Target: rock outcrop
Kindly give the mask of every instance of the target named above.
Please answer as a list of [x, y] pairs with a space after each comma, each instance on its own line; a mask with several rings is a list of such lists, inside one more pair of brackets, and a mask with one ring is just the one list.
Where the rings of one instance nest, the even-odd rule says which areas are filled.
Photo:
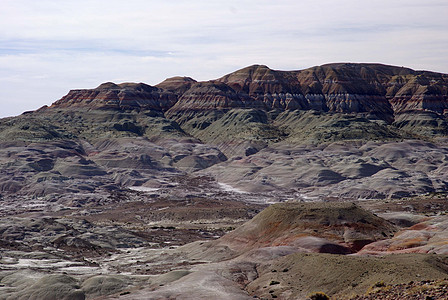
[[168, 91], [173, 92], [178, 95], [181, 95], [189, 89], [192, 85], [193, 84], [198, 82], [190, 77], [184, 77], [176, 76], [178, 77], [174, 77], [168, 78], [162, 82], [156, 85], [157, 88], [160, 88]]
[[390, 237], [395, 233], [396, 227], [387, 221], [351, 203], [283, 203], [270, 206], [239, 228], [216, 241], [214, 247], [227, 247], [239, 254], [268, 247], [292, 248], [296, 252], [311, 252], [341, 254], [347, 254], [357, 251], [367, 244]]
[[149, 109], [166, 110], [174, 104], [177, 100], [176, 95], [171, 92], [161, 90], [161, 89], [142, 83], [127, 83], [117, 84], [109, 82], [101, 85], [94, 89], [76, 90], [72, 90], [64, 97], [52, 104], [51, 108], [76, 108], [103, 109]]
[[251, 108], [269, 110], [275, 109], [286, 110], [311, 110], [348, 113], [366, 113], [372, 118], [377, 118], [392, 123], [395, 115], [411, 112], [430, 112], [443, 116], [448, 108], [448, 75], [424, 71], [416, 71], [407, 68], [375, 64], [338, 63], [320, 66], [298, 71], [276, 71], [262, 65], [253, 65], [234, 72], [212, 81], [198, 82], [188, 77], [172, 77], [154, 87], [141, 83], [125, 83], [121, 84], [105, 83], [94, 89], [88, 90], [73, 90], [51, 106], [55, 108], [71, 107], [112, 108], [129, 109], [133, 108], [166, 110], [170, 109], [169, 116], [188, 110], [201, 111], [218, 110], [234, 108]]

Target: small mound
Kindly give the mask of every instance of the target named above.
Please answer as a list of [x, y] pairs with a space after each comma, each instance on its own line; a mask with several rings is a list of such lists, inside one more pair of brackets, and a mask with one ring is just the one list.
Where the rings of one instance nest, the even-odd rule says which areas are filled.
[[89, 295], [89, 297], [95, 296], [110, 295], [121, 291], [128, 286], [130, 281], [131, 281], [128, 277], [124, 276], [116, 275], [100, 275], [98, 276], [94, 276], [87, 279], [82, 283], [82, 288], [85, 293]]
[[448, 218], [444, 214], [436, 217], [422, 219], [420, 223], [416, 223], [407, 228], [404, 228], [395, 234], [392, 238], [385, 240], [372, 243], [363, 248], [358, 254], [366, 254], [417, 253], [448, 254], [448, 242], [447, 244], [448, 235], [447, 231], [448, 225]]
[[73, 278], [66, 275], [48, 275], [38, 280], [38, 281], [19, 292], [15, 295], [16, 299], [49, 299], [72, 300], [84, 300], [85, 296], [84, 292], [79, 288], [77, 280]]
[[396, 231], [395, 225], [351, 203], [324, 203], [283, 203], [270, 206], [239, 228], [221, 238], [217, 243], [222, 243], [239, 252], [263, 247], [276, 246], [285, 246], [290, 245], [308, 249], [313, 252], [342, 253], [346, 251], [341, 247], [346, 247], [351, 252], [355, 252], [361, 249], [366, 244], [393, 236]]
[[181, 94], [185, 93], [191, 86], [193, 84], [197, 82], [197, 81], [192, 78], [188, 77], [185, 77], [178, 76], [174, 77], [168, 78], [167, 79], [160, 83], [156, 85], [156, 87], [173, 92]]
[[97, 88], [94, 88], [98, 90], [101, 89], [120, 89], [120, 87], [116, 84], [112, 82], [101, 83]]

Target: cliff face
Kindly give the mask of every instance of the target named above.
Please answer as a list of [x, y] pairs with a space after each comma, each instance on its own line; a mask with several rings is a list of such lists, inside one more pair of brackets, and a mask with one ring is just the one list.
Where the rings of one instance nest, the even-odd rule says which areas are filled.
[[448, 111], [448, 75], [424, 71], [415, 71], [408, 68], [374, 64], [339, 63], [320, 66], [298, 71], [276, 71], [262, 65], [253, 65], [234, 72], [212, 81], [198, 82], [188, 77], [172, 77], [154, 87], [146, 84], [125, 83], [121, 84], [105, 83], [94, 89], [73, 90], [51, 106], [60, 108], [75, 107], [129, 109], [154, 109], [168, 112], [167, 116], [174, 116], [191, 111], [199, 111], [222, 110], [234, 108], [248, 108], [266, 110], [313, 110], [325, 112], [350, 113], [366, 113], [372, 118], [381, 119], [391, 124], [395, 119], [400, 122], [399, 126], [404, 126], [411, 121], [427, 118], [428, 112], [437, 116], [442, 116]]
[[59, 100], [52, 104], [52, 108], [73, 108], [106, 109], [147, 109], [166, 110], [172, 106], [177, 101], [177, 97], [174, 93], [167, 91], [141, 83], [128, 83], [116, 84], [108, 82], [101, 85], [94, 89], [71, 90], [68, 94]]
[[281, 71], [274, 71], [264, 66], [253, 66], [235, 72], [218, 79], [240, 93], [247, 94], [254, 100], [263, 102], [266, 108], [276, 108], [326, 111], [348, 113], [359, 113], [366, 112], [371, 113], [384, 120], [391, 122], [394, 118], [394, 114], [408, 111], [427, 110], [440, 114], [447, 108], [448, 102], [448, 75], [430, 72], [416, 71], [407, 68], [373, 64], [348, 64], [332, 64], [310, 68], [305, 70], [285, 72]]

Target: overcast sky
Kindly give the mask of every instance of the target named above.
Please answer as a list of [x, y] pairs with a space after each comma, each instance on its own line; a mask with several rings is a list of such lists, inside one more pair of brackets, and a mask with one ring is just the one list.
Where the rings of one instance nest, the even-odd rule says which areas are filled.
[[444, 0], [336, 0], [308, 1], [292, 0], [280, 1], [248, 0], [228, 1], [198, 0], [171, 0], [167, 1], [135, 0], [118, 1], [112, 0], [64, 0], [0, 0], [0, 117], [15, 115], [50, 104], [64, 95], [71, 89], [93, 88], [104, 82], [143, 82], [154, 85], [171, 76], [189, 76], [199, 80], [214, 79], [251, 64], [264, 64], [274, 69], [296, 70], [332, 62], [375, 62], [448, 73], [448, 1]]

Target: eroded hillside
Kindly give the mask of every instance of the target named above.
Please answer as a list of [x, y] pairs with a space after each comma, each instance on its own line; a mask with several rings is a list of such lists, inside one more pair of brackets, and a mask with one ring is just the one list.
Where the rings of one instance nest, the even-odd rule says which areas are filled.
[[273, 299], [304, 299], [314, 292], [324, 292], [336, 299], [347, 297], [369, 298], [369, 290], [386, 299], [388, 289], [406, 300], [402, 290], [409, 286], [416, 290], [431, 281], [434, 295], [442, 293], [443, 279], [447, 277], [447, 235], [448, 150], [447, 143], [448, 75], [385, 65], [340, 63], [325, 65], [297, 71], [277, 71], [261, 65], [250, 66], [214, 80], [200, 82], [188, 77], [172, 77], [155, 86], [139, 83], [104, 83], [93, 89], [73, 90], [52, 105], [0, 121], [0, 299]]

